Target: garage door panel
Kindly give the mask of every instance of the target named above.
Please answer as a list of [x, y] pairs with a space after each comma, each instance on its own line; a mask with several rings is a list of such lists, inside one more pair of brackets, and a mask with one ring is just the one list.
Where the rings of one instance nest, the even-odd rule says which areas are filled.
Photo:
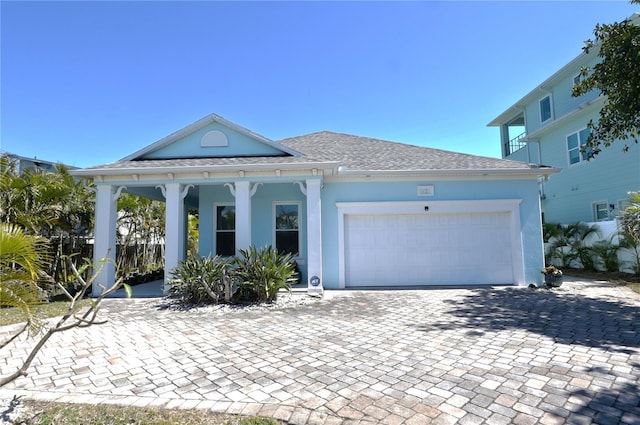
[[508, 213], [459, 213], [455, 214], [355, 215], [345, 215], [345, 278], [347, 286], [437, 285], [482, 283], [489, 284], [513, 283], [513, 277], [510, 217]]

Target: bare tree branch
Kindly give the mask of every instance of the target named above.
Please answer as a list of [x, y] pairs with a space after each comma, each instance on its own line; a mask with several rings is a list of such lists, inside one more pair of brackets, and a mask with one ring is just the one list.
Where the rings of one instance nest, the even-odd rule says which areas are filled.
[[[97, 316], [101, 303], [103, 299], [119, 289], [124, 285], [121, 278], [116, 281], [112, 286], [106, 288], [102, 285], [98, 285], [101, 290], [100, 295], [91, 301], [91, 305], [81, 314], [81, 307], [78, 303], [88, 289], [91, 288], [99, 273], [99, 270], [93, 274], [88, 280], [84, 280], [73, 263], [69, 258], [70, 267], [79, 283], [81, 283], [81, 289], [75, 296], [71, 296], [69, 292], [62, 288], [70, 303], [66, 313], [52, 326], [47, 329], [37, 341], [20, 367], [13, 373], [0, 378], [0, 387], [22, 376], [26, 376], [28, 369], [38, 353], [53, 334], [75, 328], [84, 328], [93, 325], [106, 323], [106, 320], [101, 321], [97, 321]], [[5, 343], [0, 348], [3, 348], [12, 342], [30, 326], [29, 321], [25, 326]], [[131, 294], [127, 286], [127, 295]]]

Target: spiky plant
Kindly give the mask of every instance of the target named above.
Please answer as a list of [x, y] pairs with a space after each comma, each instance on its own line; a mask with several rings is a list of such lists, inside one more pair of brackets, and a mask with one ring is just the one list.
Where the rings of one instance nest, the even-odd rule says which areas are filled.
[[280, 288], [290, 290], [290, 280], [296, 270], [290, 254], [282, 254], [270, 246], [259, 248], [252, 246], [247, 249], [239, 249], [234, 261], [234, 274], [238, 279], [240, 287], [239, 296], [245, 300], [269, 302], [276, 300]]

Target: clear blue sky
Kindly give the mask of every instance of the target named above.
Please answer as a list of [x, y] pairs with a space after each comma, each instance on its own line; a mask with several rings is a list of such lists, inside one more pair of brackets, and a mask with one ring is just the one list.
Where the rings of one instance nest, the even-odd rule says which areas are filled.
[[499, 130], [485, 125], [582, 51], [583, 41], [591, 36], [595, 24], [619, 21], [640, 10], [640, 6], [621, 1], [515, 2], [144, 2], [0, 2], [1, 25], [1, 147], [4, 151], [83, 167], [115, 161], [213, 112], [273, 140], [324, 130], [329, 130], [499, 158]]

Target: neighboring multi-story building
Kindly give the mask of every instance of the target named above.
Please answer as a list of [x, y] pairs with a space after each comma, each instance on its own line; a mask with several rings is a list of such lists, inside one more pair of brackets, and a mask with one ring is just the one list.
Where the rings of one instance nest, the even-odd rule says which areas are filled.
[[[563, 170], [546, 181], [540, 181], [540, 192], [543, 218], [545, 222], [568, 224], [580, 221], [587, 222], [612, 220], [628, 200], [627, 192], [640, 190], [640, 145], [630, 144], [628, 152], [623, 152], [624, 142], [619, 141], [602, 150], [594, 160], [580, 150], [589, 135], [587, 124], [592, 118], [596, 123], [605, 98], [599, 92], [593, 91], [579, 97], [572, 97], [572, 86], [579, 81], [581, 67], [591, 67], [599, 61], [598, 49], [592, 49], [589, 54], [582, 53], [543, 82], [488, 124], [499, 128], [503, 158], [556, 167]], [[640, 14], [635, 14], [629, 19], [640, 26]]]
[[[27, 169], [40, 169], [47, 172], [51, 172], [55, 170], [56, 165], [60, 165], [60, 163], [43, 160], [35, 158], [31, 158], [18, 155], [4, 151], [0, 151], [0, 156], [6, 156], [10, 158], [16, 165], [16, 169], [19, 173]], [[66, 166], [70, 169], [74, 169], [78, 167], [76, 167]]]

